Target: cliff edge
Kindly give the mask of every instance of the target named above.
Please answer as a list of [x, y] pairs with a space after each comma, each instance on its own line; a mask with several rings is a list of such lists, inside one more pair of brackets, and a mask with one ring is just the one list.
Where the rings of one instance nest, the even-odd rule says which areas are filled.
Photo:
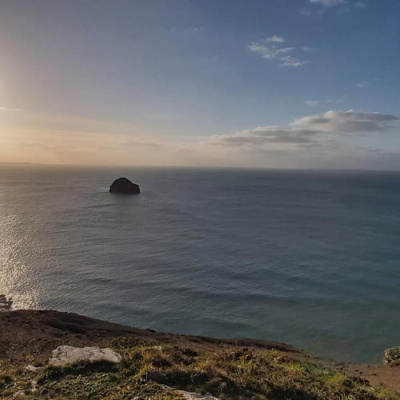
[[[399, 377], [399, 369], [381, 366], [381, 372], [371, 372], [371, 380], [357, 366], [348, 366], [311, 357], [292, 346], [282, 343], [243, 339], [226, 340], [192, 336], [171, 334], [133, 328], [69, 313], [50, 311], [17, 310], [0, 312], [0, 397], [6, 399], [155, 399], [169, 399], [192, 400], [200, 398], [235, 399], [359, 399], [363, 400], [400, 399], [400, 394], [392, 388], [381, 386], [383, 371], [388, 371]], [[66, 365], [54, 363], [54, 355], [67, 350], [77, 356], [76, 361]], [[92, 356], [88, 363], [81, 355], [86, 352]], [[366, 371], [379, 366], [364, 366]], [[107, 355], [107, 358], [96, 358], [99, 354]]]

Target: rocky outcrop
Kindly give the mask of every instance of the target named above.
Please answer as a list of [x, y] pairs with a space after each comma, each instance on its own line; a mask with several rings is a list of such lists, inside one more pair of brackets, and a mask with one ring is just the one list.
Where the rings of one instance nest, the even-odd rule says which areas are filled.
[[13, 301], [5, 296], [6, 295], [1, 294], [0, 297], [0, 311], [6, 311], [11, 309], [12, 307]]
[[110, 188], [109, 192], [111, 193], [124, 194], [139, 194], [140, 192], [140, 186], [130, 181], [129, 179], [123, 177], [114, 181]]
[[86, 347], [80, 348], [66, 345], [62, 345], [53, 350], [51, 359], [49, 360], [49, 364], [53, 366], [62, 366], [75, 363], [81, 361], [92, 364], [92, 363], [103, 362], [113, 364], [117, 364], [122, 360], [121, 355], [114, 351], [108, 348], [90, 347]]
[[400, 346], [395, 346], [397, 347], [392, 347], [385, 350], [384, 353], [384, 364], [391, 364], [393, 363], [400, 364]]

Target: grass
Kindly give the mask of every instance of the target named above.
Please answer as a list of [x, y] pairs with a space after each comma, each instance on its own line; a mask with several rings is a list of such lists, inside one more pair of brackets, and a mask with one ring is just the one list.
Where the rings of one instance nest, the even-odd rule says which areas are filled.
[[[5, 399], [12, 399], [18, 392], [21, 399], [105, 399], [110, 400], [125, 399], [184, 400], [180, 390], [202, 393], [208, 392], [222, 399], [243, 399], [256, 400], [267, 399], [348, 400], [400, 400], [400, 395], [384, 387], [373, 387], [366, 380], [350, 376], [333, 368], [313, 362], [296, 359], [285, 353], [273, 350], [222, 345], [210, 347], [191, 342], [180, 344], [161, 343], [151, 339], [139, 339], [132, 335], [107, 340], [104, 345], [117, 351], [123, 356], [123, 360], [117, 367], [106, 364], [90, 364], [78, 363], [63, 367], [45, 366], [32, 374], [2, 362], [4, 372], [0, 379], [0, 395]], [[27, 359], [32, 360], [32, 356], [27, 354]]]

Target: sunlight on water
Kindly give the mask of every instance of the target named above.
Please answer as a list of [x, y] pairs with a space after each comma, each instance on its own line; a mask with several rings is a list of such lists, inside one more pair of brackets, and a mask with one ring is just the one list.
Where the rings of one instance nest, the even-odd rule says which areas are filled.
[[0, 239], [0, 294], [4, 294], [13, 300], [13, 308], [38, 308], [39, 304], [39, 291], [34, 287], [34, 283], [31, 278], [32, 272], [28, 264], [24, 261], [27, 253], [32, 246], [28, 241], [30, 235], [26, 235], [28, 230], [25, 228], [25, 234], [21, 234], [20, 230], [22, 223], [17, 216], [12, 214], [4, 205], [0, 205], [0, 230], [1, 234]]

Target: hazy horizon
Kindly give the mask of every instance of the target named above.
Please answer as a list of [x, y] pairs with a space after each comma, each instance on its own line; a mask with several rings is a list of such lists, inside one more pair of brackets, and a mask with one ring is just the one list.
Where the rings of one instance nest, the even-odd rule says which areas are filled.
[[216, 171], [220, 170], [255, 171], [261, 171], [270, 172], [275, 171], [277, 172], [282, 171], [293, 172], [297, 171], [302, 172], [316, 172], [327, 173], [331, 172], [346, 173], [358, 173], [356, 172], [365, 173], [400, 173], [400, 169], [395, 168], [391, 169], [351, 168], [342, 167], [330, 168], [306, 167], [302, 168], [286, 167], [272, 167], [240, 166], [219, 166], [177, 165], [113, 165], [91, 164], [67, 164], [43, 163], [10, 161], [12, 162], [0, 162], [0, 165], [35, 167], [49, 167], [93, 169], [105, 169], [103, 170], [114, 169], [119, 170], [126, 169], [125, 173], [129, 173], [132, 170], [152, 170], [150, 169], [159, 170], [163, 169], [168, 170], [209, 170]]
[[374, 1], [336, 0], [211, 1], [179, 0], [116, 1], [6, 0], [0, 4], [0, 42], [3, 50], [0, 65], [0, 162], [90, 166], [142, 166], [315, 169], [400, 170], [400, 89], [400, 55], [398, 51], [400, 4], [393, 0]]

